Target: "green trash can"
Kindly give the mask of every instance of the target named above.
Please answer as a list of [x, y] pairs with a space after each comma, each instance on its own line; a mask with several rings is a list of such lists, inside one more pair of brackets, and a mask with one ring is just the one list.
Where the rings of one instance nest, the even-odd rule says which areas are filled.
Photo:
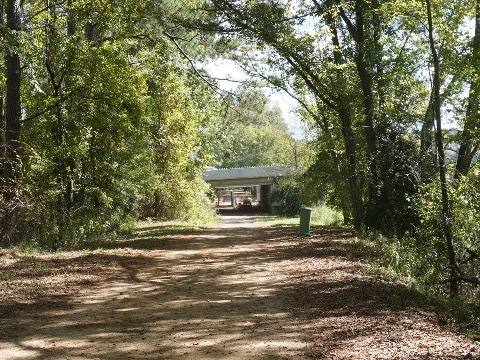
[[302, 235], [306, 236], [310, 235], [310, 228], [311, 216], [312, 208], [311, 208], [304, 205], [301, 207], [300, 214], [300, 225], [299, 234]]

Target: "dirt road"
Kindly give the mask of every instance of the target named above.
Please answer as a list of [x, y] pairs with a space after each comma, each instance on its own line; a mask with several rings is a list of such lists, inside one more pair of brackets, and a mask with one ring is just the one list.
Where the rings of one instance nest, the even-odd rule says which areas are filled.
[[[317, 230], [312, 238], [297, 237], [294, 227], [256, 228], [246, 216], [227, 216], [220, 228], [167, 235], [157, 226], [146, 227], [131, 238], [118, 243], [119, 247], [131, 249], [127, 255], [103, 253], [97, 257], [89, 255], [81, 259], [89, 262], [88, 273], [95, 281], [78, 282], [64, 295], [39, 298], [24, 304], [10, 301], [0, 308], [0, 359], [318, 359], [452, 359], [475, 358], [479, 355], [477, 347], [460, 334], [454, 333], [428, 310], [428, 304], [418, 295], [398, 284], [388, 282], [361, 261], [349, 255], [349, 233], [339, 229]], [[65, 260], [59, 268], [80, 261], [76, 258]], [[68, 282], [68, 276], [62, 273], [63, 281]], [[45, 282], [46, 278], [38, 277], [38, 281]]]

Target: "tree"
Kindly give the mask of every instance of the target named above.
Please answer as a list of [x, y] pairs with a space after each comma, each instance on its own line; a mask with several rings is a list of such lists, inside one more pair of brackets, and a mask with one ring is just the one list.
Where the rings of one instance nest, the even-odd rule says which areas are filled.
[[[212, 1], [212, 9], [222, 21], [215, 27], [218, 32], [230, 35], [236, 31], [240, 32], [248, 38], [253, 39], [261, 50], [268, 50], [267, 62], [281, 69], [291, 76], [280, 79], [276, 76], [266, 75], [262, 76], [283, 89], [290, 88], [293, 94], [299, 83], [313, 96], [337, 113], [342, 122], [342, 126], [347, 151], [350, 189], [353, 207], [355, 228], [359, 229], [363, 218], [363, 207], [361, 203], [360, 182], [358, 168], [358, 161], [355, 149], [355, 141], [352, 129], [353, 118], [345, 98], [337, 96], [336, 89], [329, 86], [330, 77], [325, 71], [321, 71], [321, 65], [327, 64], [322, 60], [318, 60], [317, 56], [323, 59], [324, 50], [315, 48], [318, 44], [315, 38], [309, 35], [300, 33], [297, 37], [296, 24], [301, 22], [305, 17], [314, 15], [316, 11], [310, 8], [306, 10], [302, 7], [299, 12], [292, 16], [287, 15], [293, 10], [283, 3], [273, 4], [260, 1], [251, 2], [246, 4], [223, 1]], [[306, 102], [299, 99], [305, 105], [307, 111], [312, 115], [316, 112], [309, 108]], [[294, 79], [293, 84], [289, 83], [289, 79]], [[317, 11], [323, 13], [322, 9], [318, 8]], [[326, 69], [331, 70], [327, 65]], [[289, 84], [294, 86], [289, 88]]]
[[5, 148], [3, 178], [3, 191], [4, 201], [8, 203], [13, 200], [17, 193], [18, 189], [18, 182], [20, 174], [20, 131], [21, 109], [20, 95], [21, 75], [21, 69], [19, 51], [19, 42], [18, 38], [21, 28], [20, 11], [21, 13], [21, 4], [20, 0], [8, 0], [6, 3], [6, 23], [10, 41], [6, 55], [6, 86], [5, 109]]
[[461, 134], [460, 143], [454, 178], [460, 180], [460, 176], [465, 176], [468, 172], [471, 166], [474, 157], [478, 152], [480, 144], [478, 131], [480, 122], [479, 114], [480, 112], [480, 1], [477, 0], [475, 8], [475, 32], [471, 43], [470, 64], [468, 73], [470, 78], [469, 83], [469, 92], [463, 130]]
[[450, 207], [446, 174], [446, 163], [443, 140], [441, 112], [440, 85], [440, 62], [438, 55], [434, 38], [434, 32], [432, 16], [431, 4], [430, 0], [425, 0], [428, 22], [428, 34], [434, 70], [433, 79], [433, 98], [433, 111], [436, 124], [436, 139], [438, 158], [438, 169], [440, 178], [442, 207], [442, 231], [446, 241], [450, 268], [451, 284], [451, 290], [454, 295], [458, 294], [457, 268], [451, 223], [451, 211]]
[[260, 90], [254, 87], [250, 88], [246, 86], [238, 88], [236, 94], [230, 99], [230, 103], [226, 109], [225, 116], [222, 127], [221, 142], [217, 152], [217, 166], [226, 168], [231, 167], [256, 166], [264, 165], [295, 164], [295, 141], [290, 134], [279, 107], [270, 105], [267, 96]]
[[[446, 252], [439, 254], [448, 262], [451, 293], [460, 291], [454, 281], [467, 281], [456, 259], [461, 244], [455, 241], [455, 232], [463, 233], [462, 228], [455, 229], [455, 203], [460, 200], [450, 195], [452, 178], [456, 178], [459, 187], [478, 150], [478, 101], [477, 97], [478, 63], [477, 55], [478, 25], [472, 38], [465, 30], [471, 22], [472, 13], [478, 23], [478, 2], [434, 1], [396, 1], [387, 3], [358, 0], [315, 0], [292, 4], [288, 2], [207, 0], [209, 13], [215, 13], [217, 22], [209, 22], [203, 27], [216, 31], [233, 43], [237, 38], [243, 42], [233, 57], [255, 76], [290, 93], [303, 106], [302, 115], [318, 129], [316, 162], [307, 173], [310, 187], [344, 210], [344, 214], [352, 214], [355, 229], [376, 229], [391, 234], [421, 234], [422, 211], [411, 204], [420, 189], [430, 188], [439, 182], [442, 241]], [[460, 133], [459, 155], [455, 173], [448, 172], [446, 147], [451, 145], [444, 137], [442, 116], [449, 116], [451, 121], [463, 120], [464, 128]], [[343, 181], [332, 181], [332, 173]], [[467, 176], [466, 184], [473, 181]], [[468, 88], [468, 98], [463, 97]]]
[[[2, 129], [4, 133], [2, 137], [4, 140], [3, 149], [3, 168], [1, 174], [0, 184], [1, 188], [0, 193], [0, 231], [3, 236], [0, 236], [0, 242], [4, 237], [8, 242], [14, 231], [16, 201], [19, 195], [19, 186], [21, 162], [20, 152], [21, 110], [21, 71], [19, 37], [21, 29], [21, 22], [20, 18], [21, 6], [20, 0], [8, 0], [6, 3], [6, 27], [8, 42], [6, 47], [7, 49], [5, 57], [5, 101], [1, 102], [3, 114], [3, 104], [5, 107], [5, 112], [2, 118]], [[2, 0], [2, 16], [1, 26], [3, 24], [3, 6], [4, 2]]]
[[[103, 237], [118, 230], [130, 219], [153, 215], [147, 210], [153, 193], [168, 199], [159, 216], [192, 216], [205, 203], [208, 189], [200, 176], [211, 153], [211, 124], [215, 116], [217, 100], [207, 85], [198, 79], [199, 73], [192, 69], [193, 62], [178, 44], [180, 38], [187, 33], [173, 23], [176, 3], [145, 3], [67, 0], [63, 1], [29, 2], [22, 17], [25, 31], [9, 54], [21, 54], [23, 76], [19, 89], [22, 98], [21, 115], [22, 134], [14, 131], [19, 141], [8, 140], [14, 145], [23, 144], [12, 164], [21, 164], [22, 180], [18, 185], [23, 197], [18, 216], [11, 222], [1, 212], [2, 222], [17, 225], [18, 232], [7, 238], [7, 232], [2, 230], [3, 242], [33, 241], [54, 249], [72, 246]], [[10, 181], [5, 169], [2, 175], [2, 184]], [[182, 201], [175, 201], [175, 196], [182, 197]]]

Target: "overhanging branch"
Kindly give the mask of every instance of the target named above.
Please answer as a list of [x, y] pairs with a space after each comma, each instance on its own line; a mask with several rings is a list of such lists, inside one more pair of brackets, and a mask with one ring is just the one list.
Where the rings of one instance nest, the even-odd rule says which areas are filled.
[[162, 32], [168, 39], [172, 41], [172, 42], [183, 57], [186, 59], [197, 76], [203, 81], [213, 90], [218, 94], [222, 94], [223, 92], [219, 87], [219, 86], [209, 81], [196, 67], [193, 61], [190, 57], [183, 49], [179, 44], [177, 40], [179, 39], [179, 38], [171, 34], [166, 31]]

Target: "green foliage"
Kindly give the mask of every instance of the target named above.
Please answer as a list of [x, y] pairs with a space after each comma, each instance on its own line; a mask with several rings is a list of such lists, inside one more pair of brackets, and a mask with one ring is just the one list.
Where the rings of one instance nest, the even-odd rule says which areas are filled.
[[[384, 234], [373, 240], [384, 248], [381, 257], [388, 267], [408, 274], [422, 283], [443, 292], [449, 267], [444, 230], [452, 227], [455, 257], [466, 279], [479, 278], [479, 165], [467, 166], [461, 176], [449, 169], [443, 199], [448, 195], [451, 214], [445, 226], [438, 175], [438, 155], [434, 150], [430, 52], [424, 1], [359, 2], [276, 2], [260, 0], [239, 1], [213, 0], [145, 2], [93, 0], [77, 0], [51, 3], [23, 2], [23, 31], [13, 35], [2, 30], [1, 49], [18, 52], [22, 62], [22, 126], [19, 158], [22, 174], [13, 202], [0, 197], [1, 241], [4, 246], [23, 242], [55, 249], [76, 246], [110, 236], [140, 217], [179, 218], [201, 223], [214, 216], [211, 206], [212, 195], [201, 177], [206, 164], [227, 167], [281, 164], [294, 164], [308, 169], [302, 179], [288, 179], [279, 184], [271, 198], [286, 204], [284, 212], [295, 215], [302, 200], [313, 204], [319, 200], [341, 212], [346, 223], [363, 224]], [[461, 142], [473, 156], [478, 149], [478, 36], [472, 37], [471, 25], [476, 13], [476, 1], [431, 0], [435, 41], [439, 57], [442, 108], [435, 112], [465, 127], [447, 143]], [[313, 164], [297, 156], [308, 151], [309, 143], [292, 140], [280, 112], [258, 88], [243, 86], [221, 108], [219, 100], [191, 68], [205, 57], [219, 51], [235, 50], [231, 56], [258, 78], [294, 95], [303, 107], [299, 113], [315, 130]], [[463, 294], [474, 298], [479, 296], [470, 285], [462, 286]], [[0, 87], [4, 89], [7, 75], [1, 64]], [[373, 224], [366, 221], [365, 210], [375, 213]], [[0, 141], [5, 142], [5, 121], [1, 121]]]
[[294, 177], [287, 177], [280, 180], [276, 185], [270, 196], [270, 203], [276, 202], [281, 204], [281, 210], [283, 215], [288, 216], [293, 216], [299, 214], [302, 201], [302, 190], [301, 185], [298, 178]]
[[339, 226], [343, 224], [344, 220], [342, 214], [336, 210], [329, 207], [324, 204], [318, 205], [313, 206], [311, 217], [311, 221], [313, 225], [330, 226]]
[[[442, 164], [443, 137], [440, 131], [435, 139], [434, 120], [437, 114], [436, 128], [440, 129], [444, 117], [463, 127], [454, 141], [460, 142], [466, 155], [473, 157], [478, 151], [478, 59], [479, 29], [474, 34], [471, 27], [478, 12], [478, 1], [427, 1], [433, 15], [433, 33], [429, 34], [426, 3], [421, 1], [365, 2], [339, 2], [323, 1], [292, 3], [257, 0], [238, 2], [217, 0], [208, 2], [220, 21], [217, 26], [231, 37], [235, 29], [240, 39], [252, 41], [236, 53], [235, 58], [259, 77], [295, 95], [302, 105], [301, 115], [317, 130], [315, 160], [305, 174], [305, 194], [308, 201], [325, 199], [326, 203], [342, 211], [346, 221], [352, 220], [357, 230], [365, 227], [395, 238], [389, 254], [384, 257], [397, 268], [407, 270], [430, 285], [458, 281], [447, 278], [457, 275], [465, 282], [478, 282], [478, 200], [478, 170], [471, 170], [469, 161], [454, 172], [451, 167], [445, 177]], [[432, 55], [439, 54], [434, 66], [440, 75], [437, 89], [441, 89], [439, 96], [432, 97]], [[445, 146], [457, 148], [451, 141]], [[459, 173], [468, 175], [457, 180]], [[461, 266], [456, 270], [455, 261]]]
[[149, 110], [149, 131], [151, 135], [150, 156], [154, 161], [150, 165], [154, 172], [155, 176], [154, 182], [144, 195], [142, 216], [166, 218], [189, 219], [197, 218], [199, 213], [206, 215], [205, 210], [212, 201], [212, 195], [209, 188], [202, 178], [203, 170], [210, 159], [210, 143], [214, 141], [215, 134], [213, 124], [214, 116], [212, 112], [206, 110], [215, 108], [215, 103], [203, 85], [198, 83], [192, 83], [186, 73], [179, 72], [170, 64], [164, 67], [158, 66], [158, 62], [152, 62], [149, 71], [152, 75], [149, 79], [148, 102], [151, 106]]
[[418, 225], [418, 213], [412, 208], [411, 199], [416, 195], [420, 181], [420, 162], [418, 156], [418, 148], [414, 138], [398, 129], [389, 129], [384, 132], [384, 136], [379, 140], [380, 148], [382, 155], [379, 159], [379, 180], [381, 183], [378, 207], [379, 220], [380, 227], [385, 235], [402, 235], [413, 231]]
[[451, 319], [455, 324], [466, 328], [472, 336], [478, 337], [478, 330], [480, 326], [480, 315], [478, 307], [478, 291], [472, 291], [469, 296], [449, 298], [445, 296], [446, 285], [438, 282], [441, 271], [431, 268], [434, 262], [435, 254], [430, 253], [432, 247], [426, 246], [419, 246], [417, 238], [411, 237], [385, 237], [379, 234], [373, 234], [357, 239], [355, 246], [355, 251], [360, 252], [362, 257], [366, 258], [373, 266], [396, 280], [400, 280], [425, 294], [430, 300], [430, 304], [434, 305], [438, 312], [447, 319]]
[[455, 226], [457, 229], [456, 233], [458, 237], [462, 239], [467, 247], [471, 247], [478, 248], [480, 244], [480, 234], [478, 226], [480, 223], [480, 195], [479, 191], [480, 187], [480, 164], [476, 163], [467, 176], [463, 177], [454, 191], [453, 197], [455, 213]]
[[295, 164], [295, 141], [289, 133], [280, 109], [276, 106], [271, 106], [268, 102], [266, 95], [256, 88], [249, 88], [239, 87], [235, 98], [231, 99], [231, 104], [226, 110], [226, 115], [222, 128], [220, 143], [216, 152], [216, 162], [218, 167], [225, 168], [265, 165]]
[[332, 157], [329, 149], [324, 148], [321, 143], [317, 143], [317, 147], [323, 147], [323, 149], [316, 149], [316, 160], [307, 170], [303, 175], [304, 191], [304, 202], [312, 204], [316, 203], [321, 200], [330, 207], [344, 212], [347, 222], [350, 217], [350, 209], [351, 207], [348, 188], [348, 177], [346, 173], [346, 165], [341, 157], [336, 158]]
[[[388, 260], [389, 256], [384, 256], [388, 264], [396, 270], [407, 273], [423, 285], [440, 292], [445, 292], [448, 276], [445, 270], [448, 266], [447, 257], [447, 251], [441, 224], [442, 215], [441, 196], [438, 183], [432, 182], [421, 186], [417, 195], [411, 199], [412, 210], [419, 214], [419, 220], [411, 231], [409, 236], [406, 235], [382, 247], [400, 253], [402, 264], [397, 264]], [[480, 238], [478, 230], [480, 202], [478, 195], [479, 182], [478, 163], [469, 175], [461, 180], [457, 186], [451, 186], [449, 195], [451, 200], [452, 217], [449, 221], [455, 236], [455, 253], [459, 265], [466, 276], [473, 278], [480, 276], [479, 268]], [[461, 289], [464, 296], [471, 299], [478, 297], [478, 290], [474, 290], [470, 285], [464, 284]]]
[[[72, 2], [53, 3], [45, 9], [38, 2], [25, 5], [25, 28], [30, 29], [22, 33], [20, 49], [23, 65], [22, 95], [24, 119], [21, 136], [22, 146], [21, 160], [23, 175], [15, 204], [3, 204], [0, 219], [3, 224], [2, 241], [4, 245], [26, 242], [55, 249], [77, 246], [113, 236], [141, 216], [156, 216], [164, 218], [181, 218], [199, 222], [212, 218], [214, 213], [210, 206], [209, 189], [202, 179], [203, 168], [210, 160], [215, 115], [218, 101], [204, 83], [190, 73], [191, 65], [182, 58], [171, 38], [161, 36], [178, 4], [119, 2], [79, 0]], [[182, 11], [187, 11], [190, 4], [184, 4]]]

